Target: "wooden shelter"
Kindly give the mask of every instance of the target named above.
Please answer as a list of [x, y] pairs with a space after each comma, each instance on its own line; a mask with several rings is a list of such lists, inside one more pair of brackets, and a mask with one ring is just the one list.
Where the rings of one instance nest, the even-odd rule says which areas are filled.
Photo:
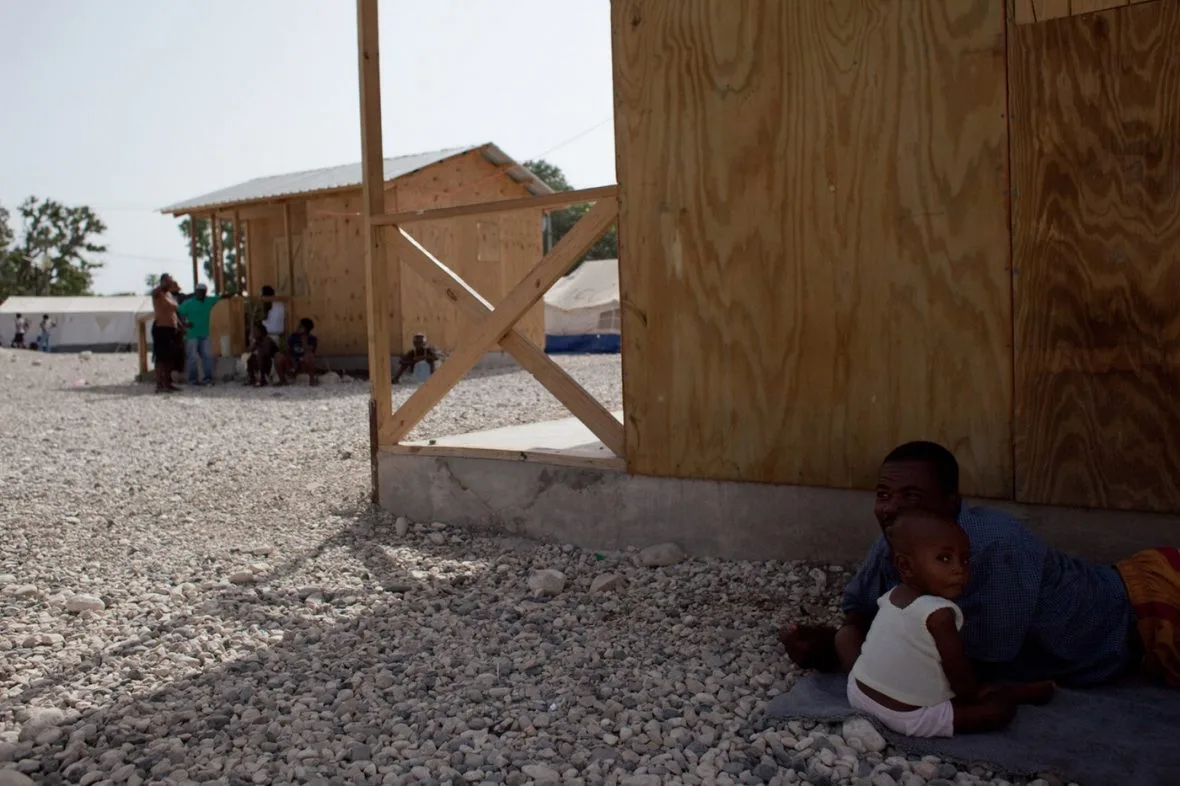
[[[315, 320], [321, 355], [337, 360], [366, 357], [368, 343], [365, 314], [364, 273], [365, 245], [361, 207], [361, 165], [353, 164], [252, 180], [163, 208], [165, 214], [234, 223], [242, 274], [236, 289], [257, 299], [263, 285], [273, 286], [279, 299], [289, 303], [286, 315], [288, 332], [304, 316]], [[388, 210], [419, 210], [552, 194], [548, 186], [492, 143], [384, 159], [380, 176]], [[460, 261], [457, 271], [495, 297], [527, 271], [542, 248], [542, 210], [538, 208], [491, 216], [459, 216], [422, 226], [416, 233], [419, 240], [442, 253], [454, 254]], [[404, 351], [415, 332], [426, 332], [434, 345], [448, 352], [455, 345], [460, 325], [443, 297], [415, 278], [401, 276], [395, 252], [386, 263], [390, 271], [382, 301], [388, 312], [389, 345], [394, 352]], [[230, 335], [233, 354], [245, 351], [244, 304], [239, 301], [215, 307], [212, 332]], [[520, 330], [532, 340], [543, 340], [543, 309], [539, 306], [526, 313]], [[226, 290], [223, 252], [214, 242], [213, 290]], [[196, 236], [191, 241], [194, 287], [199, 275]]]
[[[961, 462], [963, 491], [1018, 511], [1043, 535], [1094, 557], [1116, 558], [1137, 547], [1175, 541], [1180, 508], [1180, 0], [611, 0], [618, 188], [596, 190], [597, 206], [493, 311], [453, 273], [461, 258], [441, 254], [449, 270], [409, 238], [406, 230], [453, 213], [387, 215], [377, 169], [381, 153], [375, 0], [358, 0], [372, 358], [386, 356], [383, 253], [391, 245], [471, 318], [450, 362], [395, 412], [383, 377], [373, 377], [374, 489], [383, 504], [413, 517], [491, 525], [604, 548], [674, 539], [697, 553], [759, 558], [855, 558], [875, 535], [869, 498], [881, 457], [901, 441], [931, 438], [951, 448]], [[607, 413], [511, 327], [617, 216], [622, 313], [623, 413]], [[413, 444], [403, 438], [485, 348], [498, 340], [567, 405], [578, 420]]]

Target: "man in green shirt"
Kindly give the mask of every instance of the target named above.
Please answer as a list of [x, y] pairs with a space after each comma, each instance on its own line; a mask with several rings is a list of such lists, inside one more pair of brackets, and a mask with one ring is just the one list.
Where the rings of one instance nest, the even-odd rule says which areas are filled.
[[[189, 385], [212, 385], [213, 367], [210, 334], [210, 317], [212, 309], [223, 297], [216, 295], [208, 296], [206, 284], [200, 283], [195, 288], [193, 296], [185, 299], [178, 307], [178, 313], [186, 322], [185, 340], [187, 376]], [[199, 382], [199, 371], [203, 371], [204, 379]]]

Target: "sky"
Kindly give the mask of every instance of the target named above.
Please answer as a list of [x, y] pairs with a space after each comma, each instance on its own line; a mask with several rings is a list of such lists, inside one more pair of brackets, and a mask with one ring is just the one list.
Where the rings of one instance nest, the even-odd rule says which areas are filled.
[[[254, 178], [360, 161], [356, 4], [347, 0], [0, 0], [0, 73], [5, 75], [0, 106], [0, 203], [12, 210], [30, 194], [95, 209], [108, 227], [101, 240], [109, 249], [95, 278], [94, 292], [143, 291], [147, 274], [189, 270], [187, 244], [174, 219], [157, 212], [163, 206]], [[518, 161], [543, 157], [561, 167], [575, 188], [615, 183], [609, 0], [379, 0], [384, 153], [391, 156], [493, 141]]]

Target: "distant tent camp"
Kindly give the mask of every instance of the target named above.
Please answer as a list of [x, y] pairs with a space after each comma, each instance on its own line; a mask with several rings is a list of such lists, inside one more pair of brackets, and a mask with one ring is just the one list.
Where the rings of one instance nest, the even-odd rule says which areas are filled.
[[64, 351], [120, 351], [134, 349], [137, 345], [136, 321], [140, 315], [152, 312], [151, 298], [147, 296], [115, 296], [35, 297], [13, 296], [0, 303], [0, 340], [6, 348], [13, 340], [15, 317], [19, 312], [28, 320], [29, 328], [25, 341], [33, 343], [40, 333], [39, 323], [47, 313], [56, 324], [52, 331], [52, 349]]
[[544, 297], [546, 341], [545, 351], [551, 353], [616, 353], [620, 351], [620, 335], [621, 319], [618, 263], [617, 259], [585, 261], [573, 272], [559, 280]]

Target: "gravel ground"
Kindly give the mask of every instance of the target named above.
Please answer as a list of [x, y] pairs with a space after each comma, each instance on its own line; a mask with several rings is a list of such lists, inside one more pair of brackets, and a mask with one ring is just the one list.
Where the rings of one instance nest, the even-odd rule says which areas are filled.
[[[135, 357], [49, 355], [0, 350], [0, 777], [0, 783], [94, 784], [448, 783], [531, 784], [788, 783], [946, 786], [950, 783], [1004, 782], [998, 773], [897, 756], [866, 723], [767, 725], [763, 703], [795, 679], [773, 632], [797, 608], [816, 620], [833, 619], [844, 566], [686, 561], [644, 568], [634, 554], [598, 553], [404, 520], [368, 509], [366, 386], [354, 383], [270, 392], [228, 386], [161, 397], [131, 383]], [[524, 373], [512, 371], [466, 379], [414, 432], [418, 438], [566, 416], [565, 410]], [[618, 357], [564, 359], [561, 363], [610, 408], [621, 407]]]

